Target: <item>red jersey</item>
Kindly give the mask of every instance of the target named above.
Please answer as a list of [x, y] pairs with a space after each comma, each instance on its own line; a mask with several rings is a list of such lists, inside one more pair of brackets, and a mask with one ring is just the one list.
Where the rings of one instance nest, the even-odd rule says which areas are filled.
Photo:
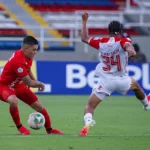
[[23, 53], [22, 50], [16, 50], [18, 51], [14, 52], [10, 59], [8, 60], [3, 69], [2, 73], [0, 77], [0, 84], [8, 85], [9, 86], [13, 88], [14, 87], [18, 84], [20, 84], [23, 82], [20, 82], [23, 77], [27, 76], [31, 68], [32, 64], [32, 59], [28, 59]]

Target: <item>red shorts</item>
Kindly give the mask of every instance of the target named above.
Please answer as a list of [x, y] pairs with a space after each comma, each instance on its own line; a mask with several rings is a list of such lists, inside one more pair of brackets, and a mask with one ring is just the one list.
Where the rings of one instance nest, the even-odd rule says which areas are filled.
[[16, 87], [17, 88], [12, 89], [9, 87], [4, 85], [0, 85], [0, 100], [7, 102], [8, 97], [12, 95], [16, 95], [20, 100], [29, 105], [30, 105], [37, 101], [38, 99], [36, 95], [24, 84], [22, 84]]

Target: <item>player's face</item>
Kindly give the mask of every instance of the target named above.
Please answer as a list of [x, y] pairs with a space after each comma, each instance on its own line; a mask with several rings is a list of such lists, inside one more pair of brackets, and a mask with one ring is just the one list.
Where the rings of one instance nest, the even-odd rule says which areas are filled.
[[36, 53], [38, 49], [38, 45], [31, 45], [33, 46], [29, 46], [27, 52], [27, 57], [29, 58], [33, 58]]

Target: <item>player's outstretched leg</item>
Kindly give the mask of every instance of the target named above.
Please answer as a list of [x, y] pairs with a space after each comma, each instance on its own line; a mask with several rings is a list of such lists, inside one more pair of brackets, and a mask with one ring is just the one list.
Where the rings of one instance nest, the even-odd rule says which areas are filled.
[[85, 124], [84, 126], [80, 131], [79, 135], [82, 136], [86, 136], [88, 133], [90, 128], [94, 126], [96, 123], [93, 119], [92, 116], [94, 112], [94, 110], [96, 107], [101, 101], [101, 99], [97, 97], [93, 92], [90, 97], [87, 105], [86, 106], [84, 113], [84, 120]]
[[150, 110], [150, 92], [147, 97], [148, 103], [149, 104], [145, 107], [144, 107], [146, 111], [149, 110]]
[[46, 109], [44, 108], [39, 112], [42, 113], [45, 118], [45, 126], [47, 134], [62, 134], [64, 133], [59, 130], [54, 128], [54, 130], [51, 125], [50, 117]]
[[146, 96], [145, 92], [143, 90], [137, 82], [132, 78], [131, 77], [132, 83], [130, 90], [133, 90], [137, 99], [139, 99], [143, 105], [145, 110], [148, 111], [146, 110], [150, 110], [150, 104], [149, 100], [150, 102], [150, 97], [148, 96]]
[[41, 113], [41, 115], [42, 113], [45, 118], [45, 125], [46, 133], [49, 134], [63, 134], [63, 132], [57, 129], [53, 128], [52, 127], [50, 117], [46, 109], [41, 105], [39, 101], [35, 101], [37, 102], [34, 102], [31, 106], [33, 109]]
[[22, 127], [22, 124], [20, 120], [20, 117], [18, 107], [18, 100], [16, 96], [14, 95], [12, 95], [8, 97], [8, 103], [10, 104], [9, 111], [14, 122], [20, 134], [25, 135], [26, 135], [30, 134], [30, 130], [26, 129], [23, 125]]

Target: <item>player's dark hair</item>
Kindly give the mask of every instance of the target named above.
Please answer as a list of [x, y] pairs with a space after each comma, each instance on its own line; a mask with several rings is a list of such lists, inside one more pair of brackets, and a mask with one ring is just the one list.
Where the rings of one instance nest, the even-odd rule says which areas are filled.
[[139, 45], [135, 43], [134, 45], [133, 43], [133, 46], [136, 52], [139, 52], [140, 50], [140, 49]]
[[29, 36], [27, 36], [23, 39], [22, 44], [27, 44], [32, 46], [33, 45], [38, 45], [38, 43], [37, 39], [34, 38], [34, 37], [27, 35]]
[[111, 21], [113, 22], [110, 22], [108, 26], [109, 34], [120, 34], [122, 32], [123, 28], [122, 24], [120, 22], [116, 21]]

